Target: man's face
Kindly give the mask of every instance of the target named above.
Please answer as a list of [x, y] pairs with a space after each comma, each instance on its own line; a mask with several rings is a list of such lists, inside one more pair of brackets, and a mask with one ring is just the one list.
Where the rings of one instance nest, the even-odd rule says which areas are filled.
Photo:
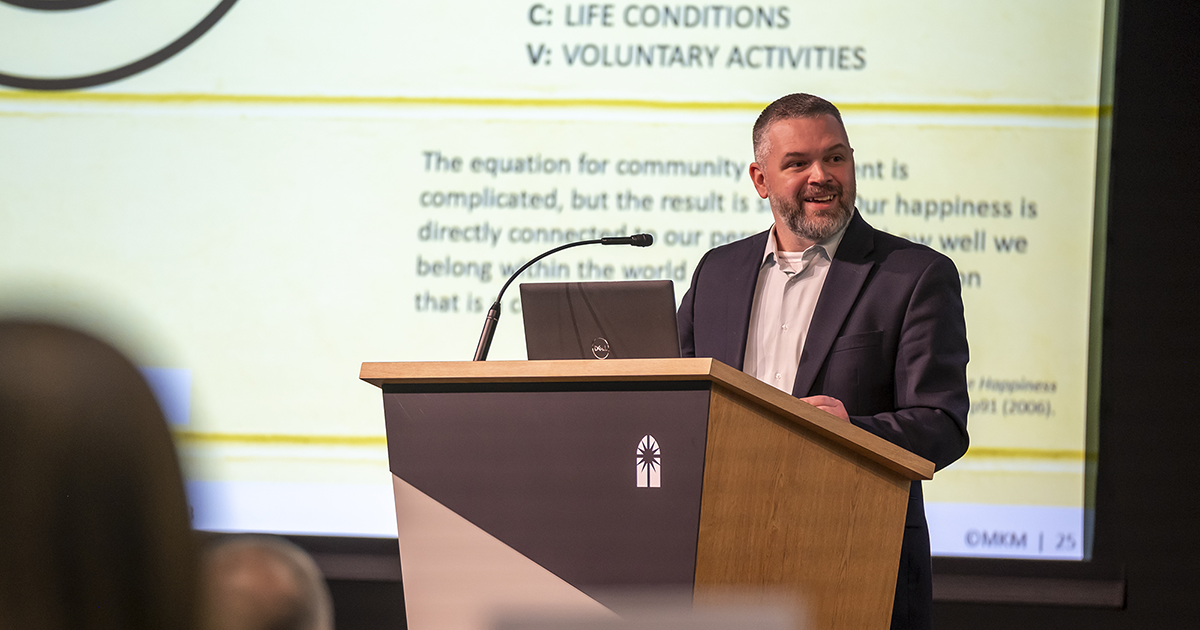
[[852, 151], [844, 128], [833, 116], [824, 115], [816, 117], [778, 120], [767, 129], [764, 159], [750, 166], [751, 178], [760, 197], [769, 199], [777, 228], [786, 227], [793, 235], [808, 243], [821, 241], [838, 232], [852, 217], [856, 196], [856, 185]]

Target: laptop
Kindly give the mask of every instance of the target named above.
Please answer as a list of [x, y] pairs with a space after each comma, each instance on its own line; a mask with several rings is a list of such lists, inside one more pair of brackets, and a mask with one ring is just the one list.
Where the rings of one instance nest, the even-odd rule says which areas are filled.
[[532, 360], [569, 359], [676, 358], [680, 356], [673, 281], [668, 280], [628, 281], [520, 284], [520, 291], [528, 358]]

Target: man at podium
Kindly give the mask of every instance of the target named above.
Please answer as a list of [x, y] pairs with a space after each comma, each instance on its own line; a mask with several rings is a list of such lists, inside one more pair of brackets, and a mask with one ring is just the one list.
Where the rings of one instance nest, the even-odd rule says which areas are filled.
[[[769, 200], [775, 224], [768, 231], [709, 251], [698, 263], [678, 315], [683, 356], [713, 357], [933, 462], [939, 470], [959, 458], [968, 448], [966, 422], [969, 405], [965, 372], [968, 354], [959, 276], [953, 263], [939, 252], [871, 228], [855, 209], [856, 188], [853, 152], [838, 109], [826, 100], [805, 93], [780, 98], [763, 110], [752, 130], [755, 158], [748, 171], [759, 196]], [[919, 480], [910, 490], [891, 628], [931, 628], [932, 578], [929, 541]]]

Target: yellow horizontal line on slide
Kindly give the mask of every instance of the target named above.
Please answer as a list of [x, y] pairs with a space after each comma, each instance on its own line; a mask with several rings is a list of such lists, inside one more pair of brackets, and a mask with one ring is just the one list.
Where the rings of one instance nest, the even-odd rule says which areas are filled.
[[[148, 104], [279, 105], [422, 106], [513, 107], [521, 108], [558, 107], [636, 108], [706, 111], [761, 111], [766, 102], [735, 102], [667, 101], [628, 99], [554, 99], [455, 97], [272, 95], [178, 93], [174, 94], [142, 94], [76, 91], [53, 92], [0, 90], [0, 100], [32, 100], [58, 102]], [[1089, 118], [1110, 114], [1111, 106], [1077, 105], [958, 103], [867, 103], [842, 102], [837, 105], [844, 112], [934, 114], [1009, 115], [1048, 117]]]
[[258, 434], [222, 433], [206, 433], [186, 431], [173, 431], [176, 440], [187, 443], [263, 445], [301, 445], [324, 446], [386, 446], [386, 438], [382, 436], [352, 436], [316, 435]]
[[1084, 451], [1065, 449], [1061, 450], [1024, 448], [994, 448], [983, 447], [969, 449], [963, 459], [987, 458], [992, 459], [1034, 459], [1064, 461], [1093, 461], [1097, 458], [1095, 454], [1089, 454]]

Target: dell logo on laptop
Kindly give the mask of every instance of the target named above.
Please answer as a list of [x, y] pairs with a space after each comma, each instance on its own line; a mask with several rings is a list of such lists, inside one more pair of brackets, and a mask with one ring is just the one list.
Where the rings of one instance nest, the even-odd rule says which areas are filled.
[[608, 340], [602, 337], [598, 337], [592, 341], [591, 352], [596, 359], [607, 359], [611, 353], [611, 348]]

